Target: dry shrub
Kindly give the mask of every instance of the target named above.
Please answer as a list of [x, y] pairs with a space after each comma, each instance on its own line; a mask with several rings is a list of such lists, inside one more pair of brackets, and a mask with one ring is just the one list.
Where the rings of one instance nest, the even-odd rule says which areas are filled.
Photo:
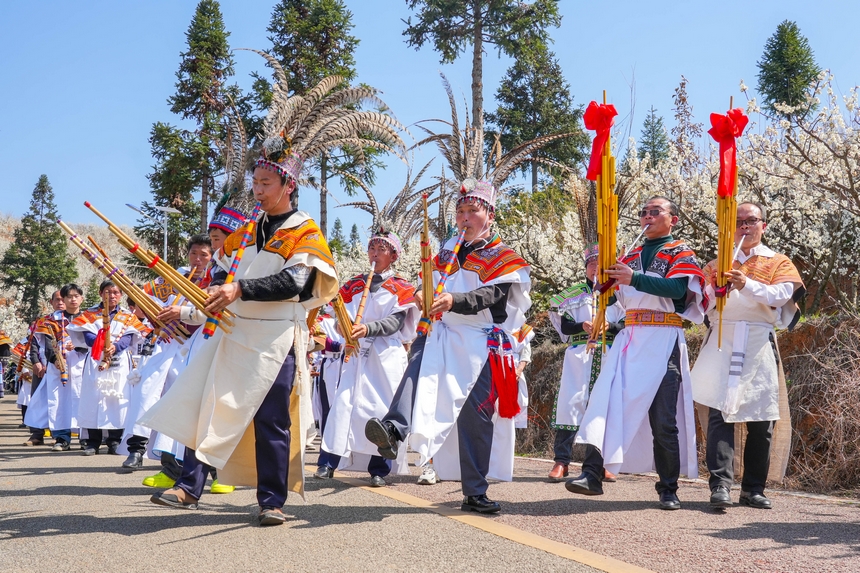
[[805, 323], [794, 333], [787, 333], [779, 338], [787, 377], [793, 429], [792, 452], [786, 479], [786, 486], [814, 492], [855, 492], [860, 489], [860, 322], [855, 318], [827, 318]]

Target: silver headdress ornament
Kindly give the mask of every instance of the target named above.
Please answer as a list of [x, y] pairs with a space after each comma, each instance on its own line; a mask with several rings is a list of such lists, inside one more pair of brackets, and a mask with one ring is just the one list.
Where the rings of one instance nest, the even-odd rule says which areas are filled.
[[[571, 174], [571, 169], [557, 162], [534, 156], [534, 152], [553, 141], [574, 135], [570, 133], [565, 133], [542, 136], [520, 144], [503, 155], [498, 138], [484, 164], [484, 129], [471, 127], [467, 110], [466, 115], [466, 127], [461, 130], [455, 101], [450, 84], [444, 74], [440, 74], [450, 103], [452, 116], [450, 122], [438, 119], [418, 122], [417, 126], [429, 135], [414, 147], [434, 142], [454, 176], [454, 180], [445, 180], [445, 185], [449, 187], [443, 191], [443, 201], [453, 199], [456, 204], [472, 201], [487, 205], [487, 209], [494, 210], [499, 193], [506, 191], [503, 186], [516, 169], [527, 163], [540, 163]], [[431, 121], [443, 123], [451, 128], [450, 134], [434, 132], [420, 124]]]
[[278, 61], [271, 55], [261, 51], [249, 49], [265, 58], [274, 71], [275, 79], [271, 102], [258, 139], [262, 141], [260, 157], [254, 167], [263, 167], [303, 184], [301, 174], [304, 163], [333, 149], [346, 147], [358, 155], [359, 163], [364, 161], [362, 149], [373, 148], [393, 153], [402, 159], [406, 147], [398, 132], [406, 130], [393, 116], [377, 111], [361, 111], [358, 104], [369, 104], [378, 109], [388, 109], [386, 104], [377, 96], [377, 90], [369, 87], [346, 87], [338, 89], [346, 81], [340, 76], [327, 76], [304, 95], [289, 95], [286, 73]]

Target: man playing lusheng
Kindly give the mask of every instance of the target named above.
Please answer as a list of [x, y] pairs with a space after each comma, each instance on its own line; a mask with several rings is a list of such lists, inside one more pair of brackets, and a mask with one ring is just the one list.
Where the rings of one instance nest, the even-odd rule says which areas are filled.
[[[598, 272], [598, 253], [597, 244], [585, 249], [586, 281], [569, 287], [550, 299], [550, 320], [564, 342], [570, 345], [565, 352], [560, 383], [556, 398], [551, 425], [556, 430], [553, 445], [555, 463], [548, 476], [550, 482], [562, 482], [568, 474], [574, 440], [588, 403], [589, 396], [600, 372], [604, 352], [602, 346], [603, 337], [598, 335], [596, 348], [589, 348], [588, 343], [592, 334], [595, 309], [594, 281]], [[611, 348], [612, 341], [623, 326], [624, 314], [620, 304], [613, 298], [606, 311], [606, 345]], [[607, 474], [600, 479], [614, 481], [614, 476]]]
[[289, 490], [303, 494], [303, 460], [306, 420], [301, 420], [302, 401], [311, 399], [306, 347], [309, 339], [306, 321], [308, 311], [333, 298], [338, 288], [330, 251], [316, 223], [305, 213], [297, 210], [297, 185], [302, 161], [296, 154], [277, 152], [271, 156], [257, 161], [253, 177], [254, 195], [266, 213], [252, 224], [256, 230], [238, 267], [235, 282], [224, 283], [246, 227], [230, 235], [216, 258], [219, 267], [208, 290], [207, 311], [215, 313], [229, 307], [236, 315], [231, 335], [220, 329], [201, 348], [167, 394], [146, 413], [139, 422], [188, 445], [183, 462], [183, 473], [174, 488], [151, 496], [151, 502], [176, 508], [196, 509], [210, 466], [218, 467], [221, 480], [234, 485], [256, 485], [260, 525], [277, 525], [287, 520], [282, 510]]
[[[737, 208], [737, 225], [735, 240], [742, 243], [732, 270], [726, 273], [729, 288], [722, 318], [723, 328], [721, 348], [717, 346], [719, 314], [712, 303], [708, 311], [709, 329], [692, 373], [693, 399], [707, 408], [708, 416], [702, 420], [707, 438], [706, 460], [710, 476], [711, 506], [719, 508], [732, 506], [730, 494], [734, 476], [736, 424], [746, 426], [746, 438], [743, 449], [743, 473], [740, 504], [768, 510], [773, 504], [763, 493], [769, 471], [774, 479], [781, 480], [785, 472], [791, 433], [786, 387], [774, 331], [775, 326], [793, 328], [800, 314], [795, 302], [803, 296], [805, 289], [797, 269], [788, 257], [776, 253], [761, 242], [766, 225], [766, 209], [755, 203], [741, 203]], [[712, 260], [705, 268], [705, 275], [709, 278], [708, 293], [712, 294], [716, 287], [716, 264]], [[776, 442], [785, 445], [774, 458], [771, 453], [775, 426], [780, 428], [781, 439]]]
[[[409, 437], [410, 446], [420, 454], [420, 466], [432, 457], [436, 471], [443, 480], [460, 480], [464, 497], [461, 510], [494, 513], [500, 511], [500, 504], [487, 498], [487, 476], [511, 480], [513, 446], [496, 444], [499, 455], [490, 463], [494, 439], [513, 440], [517, 393], [517, 385], [510, 336], [525, 323], [525, 313], [531, 306], [529, 266], [490, 229], [494, 216], [496, 191], [490, 183], [471, 179], [463, 183], [457, 204], [456, 221], [458, 229], [465, 230], [464, 244], [455, 258], [453, 251], [456, 239], [447, 241], [434, 260], [434, 277], [437, 281], [450, 260], [454, 262], [444, 292], [433, 301], [426, 301], [431, 315], [441, 314], [428, 336], [419, 336], [413, 344], [408, 366], [387, 415], [383, 418], [369, 420], [366, 429], [367, 438], [378, 446], [381, 456], [394, 459], [402, 441]], [[495, 416], [497, 397], [500, 404], [514, 404], [510, 419]]]
[[680, 509], [677, 493], [679, 474], [698, 476], [694, 413], [690, 384], [689, 365], [682, 318], [700, 324], [706, 303], [704, 296], [704, 277], [692, 250], [685, 243], [673, 239], [671, 231], [678, 221], [678, 207], [665, 197], [651, 197], [639, 214], [641, 227], [646, 228], [644, 244], [606, 271], [619, 284], [616, 296], [626, 312], [625, 327], [615, 338], [612, 347], [606, 355], [575, 442], [594, 445], [584, 461], [582, 475], [565, 483], [570, 492], [588, 495], [603, 494], [601, 480], [605, 468], [613, 473], [656, 471], [660, 479], [655, 486], [659, 496], [659, 508], [669, 510]]
[[[321, 451], [328, 453], [328, 460], [324, 470], [318, 470], [317, 477], [329, 477], [339, 463], [342, 468], [370, 472], [372, 487], [384, 487], [386, 483], [384, 479], [391, 471], [391, 461], [377, 455], [377, 447], [366, 439], [363, 429], [370, 418], [383, 416], [387, 412], [407, 365], [407, 354], [403, 344], [414, 338], [420, 314], [414, 299], [415, 287], [395, 275], [392, 266], [402, 251], [400, 240], [395, 233], [380, 228], [371, 238], [368, 244], [368, 257], [375, 270], [367, 296], [362, 322], [355, 326], [338, 324], [338, 329], [351, 328], [359, 347], [342, 368], [323, 432]], [[358, 275], [343, 285], [340, 293], [350, 317], [355, 320], [365, 290], [367, 275]], [[408, 474], [408, 467], [404, 462], [397, 472]]]

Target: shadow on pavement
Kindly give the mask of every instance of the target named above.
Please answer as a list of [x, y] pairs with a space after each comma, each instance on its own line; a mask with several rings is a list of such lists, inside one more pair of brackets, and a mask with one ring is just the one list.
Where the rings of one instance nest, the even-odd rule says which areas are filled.
[[719, 530], [708, 533], [711, 537], [726, 540], [743, 540], [756, 539], [769, 540], [785, 546], [804, 546], [841, 545], [851, 549], [852, 553], [838, 557], [856, 557], [860, 550], [860, 522], [846, 523], [779, 523], [757, 522], [733, 528]]

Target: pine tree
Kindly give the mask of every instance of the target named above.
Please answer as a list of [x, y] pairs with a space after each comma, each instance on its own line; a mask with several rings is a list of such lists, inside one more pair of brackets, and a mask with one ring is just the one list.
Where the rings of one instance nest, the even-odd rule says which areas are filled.
[[775, 105], [783, 103], [800, 108], [791, 115], [803, 117], [813, 108], [805, 101], [810, 85], [817, 77], [821, 71], [815, 60], [807, 38], [802, 35], [799, 28], [795, 22], [784, 20], [777, 28], [776, 32], [766, 42], [762, 58], [757, 64], [759, 70], [758, 79], [758, 90], [762, 96], [766, 109], [778, 116], [786, 115], [776, 109]]
[[353, 224], [350, 232], [349, 241], [349, 245], [350, 249], [357, 250], [361, 248], [361, 238], [358, 229], [357, 224]]
[[407, 27], [403, 34], [407, 39], [406, 44], [417, 49], [429, 43], [440, 55], [440, 63], [451, 63], [471, 45], [472, 51], [472, 125], [477, 128], [482, 127], [484, 119], [483, 100], [483, 81], [482, 77], [484, 44], [495, 45], [498, 51], [514, 58], [519, 58], [530, 49], [544, 47], [550, 40], [547, 31], [548, 26], [559, 26], [561, 21], [558, 8], [558, 0], [536, 0], [529, 3], [518, 0], [405, 0], [408, 8], [417, 12], [415, 23], [411, 16], [405, 22]]
[[[136, 234], [152, 245], [163, 245], [163, 225], [154, 221], [162, 221], [165, 215], [153, 206], [176, 208], [181, 214], [168, 216], [168, 262], [175, 267], [180, 266], [185, 258], [184, 246], [185, 238], [199, 231], [200, 206], [193, 195], [198, 183], [197, 168], [203, 160], [201, 148], [195, 144], [193, 135], [168, 124], [158, 122], [153, 125], [150, 134], [151, 153], [156, 162], [152, 172], [147, 176], [153, 197], [153, 202], [144, 202], [140, 209], [153, 219], [140, 218], [134, 229]], [[138, 260], [130, 257], [129, 262]], [[140, 276], [150, 276], [147, 272]]]
[[647, 154], [650, 158], [650, 165], [654, 166], [661, 160], [668, 158], [669, 154], [669, 143], [666, 129], [664, 125], [662, 116], [656, 116], [656, 110], [652, 105], [643, 125], [642, 132], [640, 138], [638, 154], [639, 158], [643, 159]]
[[[552, 52], [544, 48], [533, 49], [518, 59], [507, 72], [499, 87], [496, 96], [499, 106], [495, 113], [486, 113], [488, 127], [485, 142], [489, 150], [495, 142], [495, 134], [501, 132], [500, 143], [504, 153], [520, 144], [541, 136], [562, 133], [573, 133], [575, 136], [555, 141], [537, 151], [532, 155], [570, 165], [578, 163], [586, 157], [591, 139], [581, 128], [582, 109], [574, 107], [569, 85], [564, 79], [560, 65]], [[530, 163], [521, 167], [524, 174], [531, 169], [532, 190], [537, 188], [539, 163]]]
[[[272, 45], [270, 52], [281, 64], [288, 76], [288, 85], [293, 94], [303, 95], [327, 76], [339, 75], [349, 82], [356, 77], [354, 53], [360, 40], [350, 33], [353, 28], [352, 15], [342, 0], [282, 0], [274, 7], [268, 29], [268, 38]], [[372, 185], [375, 177], [373, 169], [383, 167], [377, 157], [379, 151], [369, 148], [364, 150], [365, 162], [360, 166], [356, 156], [347, 149], [338, 155], [331, 154], [322, 157], [317, 165], [305, 166], [319, 171], [320, 215], [318, 223], [323, 234], [327, 235], [327, 215], [328, 178], [331, 172], [346, 172], [359, 177]], [[271, 87], [269, 81], [255, 74], [255, 100], [260, 109], [267, 108], [271, 100]], [[347, 194], [354, 194], [356, 187], [350, 178], [342, 178]]]
[[99, 274], [93, 274], [84, 288], [84, 301], [81, 308], [86, 309], [98, 305], [100, 301], [100, 296], [98, 291], [101, 280]]
[[336, 252], [337, 254], [342, 255], [347, 245], [345, 235], [344, 237], [342, 223], [340, 219], [336, 218], [333, 226], [331, 235], [328, 239], [328, 244], [332, 252]]
[[680, 84], [674, 91], [673, 99], [676, 124], [671, 130], [672, 139], [671, 144], [675, 146], [676, 151], [681, 158], [681, 174], [690, 178], [696, 171], [696, 161], [695, 144], [701, 139], [703, 132], [703, 124], [694, 121], [693, 108], [689, 101], [687, 91], [688, 80], [682, 74]]
[[208, 223], [209, 202], [215, 188], [215, 177], [220, 167], [221, 154], [217, 144], [225, 135], [224, 114], [229, 103], [227, 97], [231, 92], [226, 85], [227, 79], [233, 75], [233, 61], [227, 40], [229, 35], [225, 28], [219, 4], [216, 0], [200, 0], [186, 35], [188, 49], [181, 54], [181, 62], [177, 73], [176, 93], [168, 99], [172, 112], [195, 122], [197, 126], [187, 143], [193, 149], [191, 155], [200, 160], [194, 168], [194, 177], [199, 182], [201, 193], [199, 216], [199, 230], [205, 230]]
[[20, 227], [15, 229], [13, 243], [4, 254], [0, 266], [3, 270], [0, 279], [4, 287], [20, 289], [23, 299], [22, 317], [29, 321], [41, 315], [49, 289], [58, 289], [64, 284], [75, 280], [77, 273], [74, 259], [69, 252], [65, 234], [56, 224], [58, 217], [53, 191], [47, 177], [43, 173], [33, 191], [29, 211], [23, 216]]

